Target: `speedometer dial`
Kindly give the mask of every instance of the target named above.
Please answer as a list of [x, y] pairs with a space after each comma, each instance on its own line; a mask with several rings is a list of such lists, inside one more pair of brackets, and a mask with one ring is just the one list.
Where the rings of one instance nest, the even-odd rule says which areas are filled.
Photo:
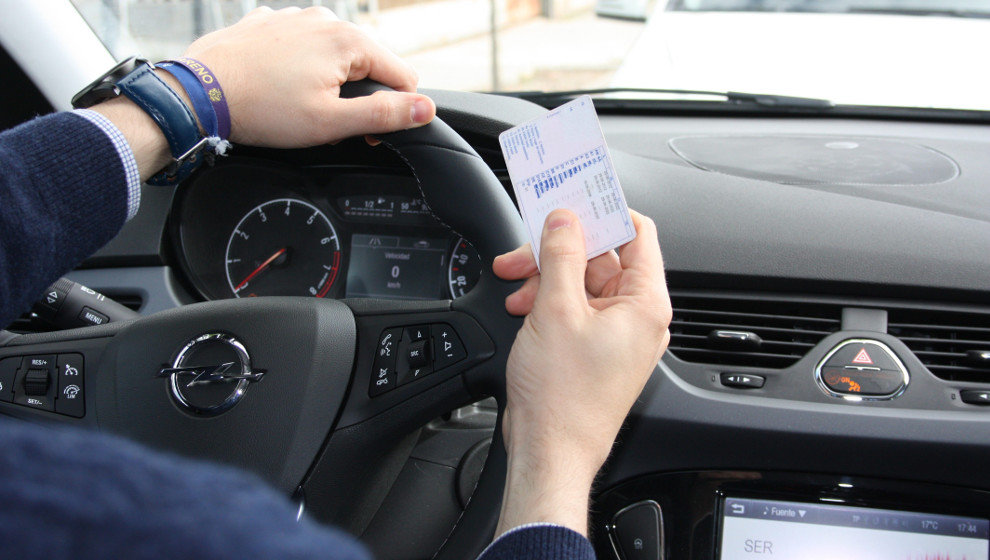
[[451, 296], [455, 299], [468, 293], [477, 283], [481, 276], [482, 266], [480, 257], [475, 248], [463, 238], [459, 238], [450, 255], [448, 271], [448, 279]]
[[309, 203], [296, 199], [284, 198], [266, 202], [253, 209], [242, 218], [230, 235], [226, 253], [226, 270], [229, 287], [235, 297], [251, 297], [267, 295], [281, 295], [326, 297], [337, 278], [341, 259], [340, 242], [334, 227], [324, 213]]

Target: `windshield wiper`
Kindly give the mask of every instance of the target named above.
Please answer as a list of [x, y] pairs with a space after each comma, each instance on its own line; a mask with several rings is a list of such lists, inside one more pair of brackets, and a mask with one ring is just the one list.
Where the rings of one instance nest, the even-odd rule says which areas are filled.
[[[626, 88], [619, 87], [547, 92], [536, 91], [496, 92], [498, 94], [519, 97], [543, 105], [556, 105], [583, 95], [599, 96], [607, 94], [655, 94], [659, 96], [708, 97], [721, 98], [722, 102], [737, 105], [783, 109], [800, 109], [825, 110], [833, 108], [834, 104], [829, 100], [813, 98], [767, 94], [761, 94], [729, 91], [725, 92], [697, 90], [644, 88]], [[623, 98], [605, 98], [599, 100], [632, 101], [653, 101], [644, 97], [636, 97], [631, 99]], [[663, 97], [658, 97], [655, 101], [672, 101], [677, 102], [682, 100]]]
[[846, 9], [846, 13], [888, 15], [925, 16], [953, 17], [964, 18], [981, 18], [985, 19], [990, 18], [990, 12], [971, 10], [930, 8], [895, 8], [873, 7], [859, 7], [853, 6]]

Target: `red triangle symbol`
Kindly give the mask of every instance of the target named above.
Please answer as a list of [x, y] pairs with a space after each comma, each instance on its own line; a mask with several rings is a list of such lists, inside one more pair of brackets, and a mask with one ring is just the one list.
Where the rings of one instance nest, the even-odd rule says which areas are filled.
[[874, 363], [868, 354], [864, 347], [862, 348], [852, 361], [852, 363], [861, 364], [872, 364]]

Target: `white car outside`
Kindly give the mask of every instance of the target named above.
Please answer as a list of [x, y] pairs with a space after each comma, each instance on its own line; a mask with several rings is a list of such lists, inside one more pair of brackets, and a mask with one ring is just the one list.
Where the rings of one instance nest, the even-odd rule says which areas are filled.
[[990, 74], [983, 63], [990, 54], [990, 19], [932, 16], [790, 12], [694, 12], [665, 10], [665, 1], [654, 9], [644, 30], [612, 78], [613, 87], [691, 89], [772, 94], [823, 98], [841, 104], [949, 108], [990, 110]]

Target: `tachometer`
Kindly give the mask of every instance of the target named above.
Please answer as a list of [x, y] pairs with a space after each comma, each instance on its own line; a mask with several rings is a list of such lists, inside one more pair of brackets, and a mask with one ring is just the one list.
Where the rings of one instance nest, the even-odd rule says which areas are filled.
[[326, 297], [337, 278], [341, 259], [340, 242], [334, 227], [324, 213], [309, 203], [297, 199], [283, 198], [266, 202], [253, 209], [242, 218], [230, 235], [226, 253], [226, 270], [229, 286], [236, 297], [279, 295]]
[[481, 258], [475, 248], [463, 238], [459, 238], [450, 255], [448, 271], [448, 279], [451, 296], [455, 299], [468, 293], [477, 283], [480, 278], [482, 270]]

